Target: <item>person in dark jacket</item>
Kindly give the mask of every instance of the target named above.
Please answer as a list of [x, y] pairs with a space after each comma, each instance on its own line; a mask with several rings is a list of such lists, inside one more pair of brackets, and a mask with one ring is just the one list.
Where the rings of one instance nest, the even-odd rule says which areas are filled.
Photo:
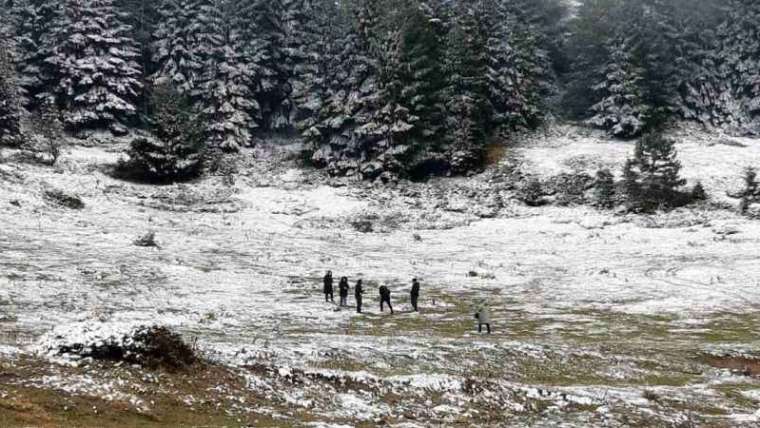
[[411, 294], [410, 292], [411, 299], [411, 303], [414, 311], [418, 313], [418, 300], [420, 292], [420, 285], [417, 279], [418, 278], [414, 278], [412, 283]]
[[346, 306], [347, 304], [347, 299], [349, 291], [349, 287], [348, 278], [346, 277], [342, 277], [339, 283], [340, 306]]
[[357, 313], [361, 313], [362, 311], [362, 295], [364, 291], [363, 290], [362, 280], [360, 279], [356, 282], [355, 289], [355, 297], [356, 303]]
[[380, 300], [380, 304], [381, 312], [385, 311], [384, 310], [384, 304], [387, 304], [390, 309], [392, 315], [394, 312], [391, 303], [391, 293], [390, 289], [386, 286], [382, 286], [379, 288]]
[[328, 271], [325, 276], [323, 280], [323, 291], [325, 295], [325, 301], [334, 303], [333, 290], [333, 279], [332, 272]]

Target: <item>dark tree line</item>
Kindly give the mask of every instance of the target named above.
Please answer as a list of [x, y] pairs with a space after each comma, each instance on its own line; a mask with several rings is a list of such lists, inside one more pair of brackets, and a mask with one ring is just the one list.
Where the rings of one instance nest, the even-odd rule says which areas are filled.
[[760, 3], [752, 0], [585, 0], [576, 18], [570, 23], [567, 50], [574, 59], [569, 72], [564, 77], [568, 84], [564, 105], [569, 116], [586, 120], [591, 125], [602, 128], [619, 137], [635, 137], [672, 119], [695, 121], [706, 126], [717, 126], [743, 133], [760, 133], [760, 30]]
[[0, 91], [4, 94], [0, 108], [0, 134], [18, 133], [18, 117], [24, 113], [57, 112], [69, 133], [84, 134], [104, 130], [123, 135], [136, 127], [155, 132], [158, 118], [182, 107], [181, 117], [192, 117], [202, 125], [200, 151], [217, 155], [253, 145], [258, 138], [276, 133], [303, 137], [309, 161], [335, 175], [354, 175], [369, 179], [464, 173], [482, 166], [488, 146], [507, 140], [513, 131], [535, 127], [551, 114], [574, 118], [623, 138], [636, 137], [676, 118], [743, 132], [760, 132], [760, 5], [751, 0], [585, 0], [573, 16], [559, 0], [6, 0], [1, 15], [0, 35], [5, 55], [0, 60]]
[[192, 108], [204, 125], [205, 144], [211, 152], [233, 152], [270, 133], [296, 133], [304, 137], [313, 162], [335, 174], [355, 174], [364, 177], [458, 173], [480, 166], [486, 146], [513, 129], [537, 125], [544, 111], [542, 103], [553, 74], [550, 53], [556, 26], [551, 16], [561, 10], [553, 0], [539, 2], [498, 0], [462, 1], [430, 0], [207, 0], [17, 0], [9, 3], [3, 22], [9, 33], [5, 38], [16, 45], [15, 72], [19, 95], [27, 111], [34, 112], [50, 102], [59, 109], [68, 132], [85, 135], [102, 129], [125, 135], [132, 127], [154, 127], [151, 93], [157, 85], [169, 85]]

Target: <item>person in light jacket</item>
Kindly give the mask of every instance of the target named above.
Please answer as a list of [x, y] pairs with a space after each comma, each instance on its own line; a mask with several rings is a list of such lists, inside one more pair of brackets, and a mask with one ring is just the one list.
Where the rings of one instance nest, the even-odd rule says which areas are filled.
[[491, 334], [491, 329], [490, 325], [491, 321], [490, 316], [490, 312], [488, 307], [484, 301], [482, 301], [477, 304], [475, 308], [475, 312], [474, 316], [477, 321], [478, 325], [478, 332], [481, 333], [482, 331], [482, 326], [485, 325], [487, 330], [487, 334]]

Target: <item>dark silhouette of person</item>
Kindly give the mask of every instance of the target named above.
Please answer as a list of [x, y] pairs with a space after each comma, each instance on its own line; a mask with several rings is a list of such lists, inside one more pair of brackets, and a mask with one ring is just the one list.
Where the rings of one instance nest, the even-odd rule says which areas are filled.
[[323, 291], [325, 295], [325, 301], [334, 303], [333, 290], [333, 280], [332, 271], [328, 271], [324, 277], [323, 282]]
[[362, 280], [360, 278], [356, 283], [354, 292], [355, 296], [356, 303], [357, 313], [361, 313], [362, 311], [362, 295], [364, 291], [363, 290]]
[[349, 287], [348, 278], [346, 277], [342, 277], [339, 283], [340, 306], [346, 306], [347, 304], [347, 299], [349, 291]]
[[410, 292], [411, 299], [411, 303], [414, 311], [418, 313], [418, 300], [420, 292], [420, 285], [417, 279], [418, 278], [414, 278], [412, 283], [411, 294]]
[[390, 309], [392, 315], [394, 312], [391, 303], [391, 292], [388, 287], [383, 285], [383, 286], [379, 287], [380, 301], [380, 308], [382, 313], [384, 310], [384, 304], [387, 304]]

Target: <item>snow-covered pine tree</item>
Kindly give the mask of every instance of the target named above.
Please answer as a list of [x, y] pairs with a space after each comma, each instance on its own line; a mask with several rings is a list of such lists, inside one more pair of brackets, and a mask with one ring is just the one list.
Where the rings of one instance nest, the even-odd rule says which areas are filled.
[[760, 183], [758, 180], [757, 168], [750, 166], [743, 170], [743, 177], [744, 186], [741, 195], [740, 210], [742, 213], [746, 213], [752, 203], [760, 202]]
[[752, 0], [733, 0], [729, 5], [729, 12], [727, 20], [719, 27], [718, 34], [721, 45], [718, 55], [726, 60], [719, 69], [719, 77], [730, 84], [731, 94], [722, 94], [729, 109], [735, 111], [734, 125], [737, 130], [745, 132], [760, 133], [760, 30], [757, 24], [760, 19], [760, 3]]
[[501, 31], [502, 37], [506, 36], [506, 45], [510, 48], [508, 67], [504, 67], [505, 72], [510, 75], [512, 104], [518, 109], [512, 115], [512, 125], [533, 127], [537, 125], [545, 113], [547, 104], [546, 100], [557, 92], [555, 85], [556, 78], [553, 68], [551, 53], [556, 57], [562, 57], [564, 53], [560, 54], [560, 47], [564, 38], [562, 21], [565, 11], [564, 6], [553, 0], [497, 0], [502, 10], [501, 14], [504, 18]]
[[330, 79], [331, 57], [335, 29], [333, 23], [337, 17], [335, 3], [330, 0], [288, 0], [284, 5], [286, 12], [284, 21], [286, 36], [285, 50], [287, 69], [291, 71], [289, 83], [291, 90], [288, 105], [290, 106], [289, 121], [294, 128], [308, 139], [310, 132], [319, 132], [314, 128], [318, 121], [320, 112], [327, 102]]
[[594, 192], [597, 206], [604, 208], [611, 208], [615, 202], [615, 186], [614, 177], [611, 171], [607, 168], [598, 170], [597, 172]]
[[478, 18], [482, 21], [483, 31], [487, 39], [487, 52], [488, 66], [486, 75], [488, 87], [489, 100], [492, 108], [491, 126], [495, 128], [507, 127], [511, 128], [528, 126], [529, 117], [534, 116], [534, 108], [528, 105], [527, 90], [527, 78], [521, 69], [526, 65], [522, 59], [528, 56], [518, 51], [511, 45], [516, 37], [514, 16], [510, 15], [506, 8], [506, 2], [502, 0], [483, 0], [478, 3]]
[[482, 161], [485, 147], [490, 130], [491, 107], [488, 98], [487, 70], [488, 66], [487, 41], [475, 9], [466, 5], [459, 5], [455, 21], [449, 33], [447, 51], [447, 64], [448, 86], [446, 92], [448, 119], [447, 127], [451, 140], [449, 155], [452, 172], [457, 173], [468, 171], [480, 165]]
[[647, 125], [650, 107], [645, 104], [641, 88], [643, 71], [635, 62], [635, 47], [633, 41], [623, 38], [617, 38], [608, 44], [609, 58], [607, 64], [603, 64], [601, 73], [603, 80], [591, 87], [598, 95], [599, 101], [591, 107], [591, 112], [595, 115], [588, 120], [589, 124], [606, 130], [612, 135], [625, 138], [634, 137], [640, 134]]
[[195, 87], [197, 81], [204, 71], [202, 61], [198, 56], [194, 31], [194, 24], [199, 13], [199, 3], [195, 0], [161, 0], [158, 6], [158, 24], [153, 36], [152, 50], [153, 54], [153, 61], [156, 65], [157, 70], [152, 79], [157, 82], [169, 80], [179, 92], [190, 94]]
[[[415, 113], [425, 113], [425, 96], [432, 94], [423, 87], [431, 72], [429, 54], [434, 52], [426, 52], [412, 33], [412, 25], [423, 25], [415, 30], [425, 27], [426, 21], [417, 8], [416, 2], [407, 0], [391, 0], [380, 3], [377, 9], [366, 8], [364, 18], [369, 22], [365, 31], [370, 42], [371, 54], [377, 64], [377, 93], [370, 107], [373, 118], [355, 130], [357, 138], [364, 141], [363, 150], [372, 161], [362, 170], [366, 178], [372, 178], [380, 173], [403, 174], [417, 146], [423, 144], [424, 131], [434, 131], [436, 126], [440, 127], [440, 123], [431, 123], [432, 128], [423, 129], [420, 123], [421, 117]], [[417, 20], [411, 20], [416, 15]]]
[[205, 139], [203, 125], [190, 97], [174, 88], [168, 80], [152, 88], [149, 105], [152, 114], [148, 123], [155, 138], [138, 138], [133, 141], [128, 151], [129, 160], [121, 166], [122, 172], [142, 180], [165, 182], [181, 181], [191, 179], [199, 175], [203, 164], [204, 144]]
[[683, 71], [679, 67], [674, 59], [678, 57], [678, 47], [684, 34], [684, 26], [673, 2], [666, 0], [649, 0], [639, 10], [640, 18], [631, 24], [635, 29], [635, 35], [640, 41], [637, 54], [643, 70], [641, 84], [643, 103], [649, 107], [646, 127], [656, 128], [662, 125], [678, 110], [679, 102], [679, 93], [678, 89], [683, 79]]
[[635, 204], [638, 209], [651, 211], [661, 206], [674, 207], [690, 202], [677, 190], [687, 182], [679, 176], [681, 165], [677, 158], [677, 154], [674, 141], [657, 133], [647, 133], [636, 143], [633, 159], [629, 159], [624, 169], [624, 181], [629, 194], [638, 193], [638, 197], [633, 201], [628, 201]]
[[21, 99], [14, 61], [12, 54], [13, 50], [12, 39], [6, 34], [4, 38], [0, 39], [0, 144], [15, 144], [14, 138], [20, 135], [21, 105]]
[[199, 104], [206, 129], [207, 144], [210, 151], [235, 152], [251, 143], [250, 131], [255, 125], [248, 113], [254, 106], [254, 101], [250, 91], [251, 75], [242, 51], [238, 49], [241, 43], [239, 30], [231, 25], [232, 17], [236, 11], [231, 3], [224, 4], [219, 0], [201, 0], [198, 24], [194, 27], [198, 43], [199, 58], [204, 62], [204, 73], [196, 84], [195, 97]]
[[163, 1], [149, 0], [115, 0], [115, 4], [118, 10], [126, 15], [124, 21], [132, 30], [131, 35], [139, 47], [141, 55], [140, 64], [143, 71], [146, 75], [150, 75], [154, 72], [153, 68], [152, 53], [153, 35], [156, 30], [159, 19], [158, 9], [159, 5]]
[[374, 158], [372, 151], [373, 145], [368, 133], [357, 133], [357, 130], [370, 123], [375, 119], [379, 97], [378, 72], [378, 63], [373, 54], [371, 44], [372, 31], [377, 19], [373, 8], [364, 8], [361, 1], [348, 2], [339, 10], [333, 26], [336, 30], [329, 59], [328, 84], [328, 99], [321, 110], [316, 124], [306, 133], [314, 151], [312, 162], [319, 167], [325, 167], [331, 175], [354, 175], [359, 174], [376, 175], [382, 166], [370, 161]]
[[433, 11], [426, 12], [416, 1], [410, 1], [404, 11], [405, 19], [402, 27], [398, 59], [398, 76], [400, 87], [398, 95], [398, 104], [409, 108], [408, 117], [414, 126], [407, 133], [407, 143], [410, 147], [405, 162], [413, 175], [424, 175], [443, 172], [436, 170], [437, 159], [444, 150], [446, 127], [446, 115], [443, 97], [446, 86], [446, 79], [444, 74], [445, 58], [445, 25], [440, 17], [428, 15]]
[[136, 113], [135, 101], [141, 88], [139, 66], [136, 61], [138, 54], [134, 41], [129, 36], [130, 28], [122, 22], [123, 16], [117, 13], [111, 0], [66, 0], [64, 7], [64, 13], [55, 26], [55, 45], [46, 62], [55, 67], [57, 78], [55, 90], [59, 104], [64, 107], [64, 124], [74, 132], [92, 129], [108, 129], [117, 134], [127, 133], [125, 125]]
[[636, 164], [634, 159], [628, 158], [625, 163], [622, 171], [623, 181], [623, 189], [624, 195], [630, 207], [636, 206], [641, 195], [640, 175], [636, 168]]
[[718, 55], [719, 51], [717, 37], [714, 30], [703, 25], [689, 24], [683, 31], [676, 48], [677, 54], [674, 62], [681, 71], [679, 74], [677, 111], [682, 118], [690, 121], [694, 121], [705, 126], [712, 126], [723, 127], [731, 124], [733, 116], [731, 109], [727, 109], [724, 101], [725, 94], [731, 94], [730, 86], [726, 80], [719, 78], [720, 64], [726, 60]]
[[13, 12], [13, 18], [15, 22], [15, 35], [18, 58], [17, 65], [19, 81], [24, 105], [30, 110], [37, 108], [44, 100], [53, 97], [51, 91], [54, 84], [55, 68], [45, 60], [51, 57], [54, 44], [54, 25], [58, 21], [63, 10], [61, 1], [54, 0], [21, 0], [14, 5]]
[[[119, 12], [125, 15], [123, 20], [131, 29], [130, 35], [136, 43], [139, 53], [138, 63], [142, 72], [141, 78], [141, 82], [144, 87], [151, 86], [151, 78], [157, 70], [153, 58], [154, 54], [153, 49], [153, 35], [157, 28], [157, 24], [159, 19], [158, 8], [160, 1], [154, 0], [115, 0], [115, 4]], [[139, 116], [145, 116], [149, 107], [149, 101], [146, 96], [141, 96], [139, 102]]]
[[254, 110], [249, 114], [258, 121], [260, 130], [285, 130], [289, 128], [289, 103], [288, 72], [283, 68], [285, 59], [285, 35], [282, 20], [283, 6], [281, 0], [238, 0], [237, 4], [235, 25], [240, 34], [241, 44], [239, 48], [247, 60], [253, 80], [253, 87], [250, 89], [256, 100]]

